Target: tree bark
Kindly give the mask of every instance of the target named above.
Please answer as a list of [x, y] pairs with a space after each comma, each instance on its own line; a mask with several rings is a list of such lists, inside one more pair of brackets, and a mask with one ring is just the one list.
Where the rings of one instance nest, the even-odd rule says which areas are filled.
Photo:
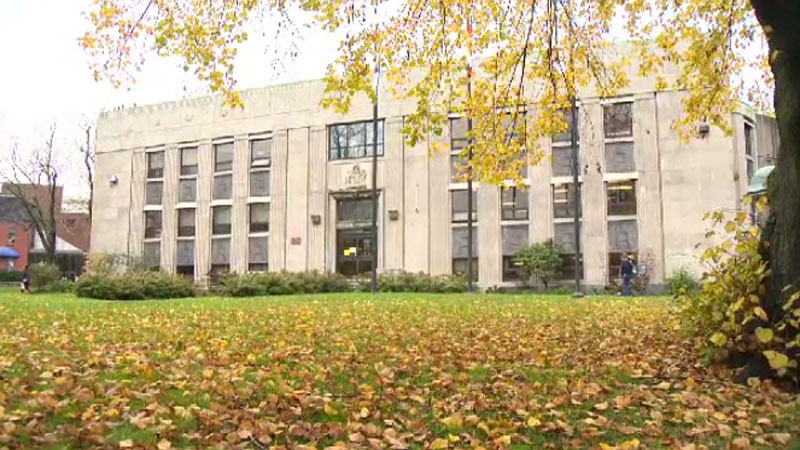
[[[800, 2], [779, 2], [772, 0], [750, 0], [757, 17], [767, 37], [770, 54], [770, 63], [775, 81], [774, 104], [780, 139], [780, 143], [775, 170], [770, 181], [770, 203], [771, 217], [763, 237], [763, 248], [768, 254], [771, 273], [766, 282], [766, 290], [761, 302], [773, 323], [782, 318], [784, 301], [800, 287], [800, 41], [796, 34], [796, 24], [800, 22]], [[764, 359], [760, 355], [752, 359], [739, 375], [739, 379], [746, 381], [747, 375], [757, 375], [764, 370]]]

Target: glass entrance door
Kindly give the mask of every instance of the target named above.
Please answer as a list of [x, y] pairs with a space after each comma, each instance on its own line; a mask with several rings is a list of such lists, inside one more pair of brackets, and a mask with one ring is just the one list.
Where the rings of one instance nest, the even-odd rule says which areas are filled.
[[373, 242], [371, 230], [370, 229], [341, 229], [337, 231], [337, 272], [348, 277], [360, 275], [371, 272], [374, 263], [372, 242]]

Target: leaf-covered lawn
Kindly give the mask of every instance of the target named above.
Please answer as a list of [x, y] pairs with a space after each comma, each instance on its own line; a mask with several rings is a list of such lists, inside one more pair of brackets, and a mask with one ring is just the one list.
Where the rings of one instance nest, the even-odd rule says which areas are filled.
[[731, 384], [729, 372], [706, 368], [688, 340], [670, 326], [670, 299], [593, 298], [577, 300], [565, 297], [381, 295], [377, 300], [358, 294], [306, 298], [216, 299], [119, 303], [80, 300], [67, 296], [23, 296], [12, 290], [0, 290], [0, 448], [299, 448], [411, 448], [629, 448], [799, 448], [800, 406], [796, 397], [765, 386], [741, 387]]

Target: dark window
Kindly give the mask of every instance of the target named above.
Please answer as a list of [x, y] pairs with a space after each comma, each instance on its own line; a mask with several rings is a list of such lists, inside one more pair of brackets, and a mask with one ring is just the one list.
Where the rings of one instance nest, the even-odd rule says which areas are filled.
[[[559, 133], [554, 134], [552, 138], [552, 142], [571, 142], [571, 134], [573, 125], [572, 122], [572, 114], [571, 110], [562, 110], [563, 118], [567, 128], [563, 131]], [[576, 144], [579, 138], [578, 129], [576, 129]], [[579, 108], [576, 112], [575, 116], [579, 119], [579, 115]], [[578, 124], [580, 122], [578, 119]]]
[[146, 184], [145, 200], [147, 205], [162, 205], [163, 187], [163, 183], [160, 181], [148, 181]]
[[467, 124], [467, 119], [463, 118], [452, 118], [450, 121], [450, 137], [451, 151], [456, 152], [466, 148], [469, 142]]
[[183, 237], [190, 237], [195, 235], [195, 209], [191, 208], [186, 209], [178, 209], [178, 236]]
[[230, 263], [230, 238], [215, 238], [211, 240], [211, 265], [228, 266]]
[[250, 140], [250, 168], [267, 168], [271, 167], [272, 138], [266, 139]]
[[637, 257], [637, 252], [609, 252], [608, 255], [608, 278], [609, 282], [617, 282], [621, 279], [620, 276], [620, 270], [621, 264], [624, 259], [626, 255], [631, 255], [634, 265], [636, 265]]
[[606, 168], [606, 173], [632, 172], [636, 170], [634, 146], [634, 142], [624, 141], [622, 142], [609, 142], [605, 144]]
[[506, 255], [508, 256], [503, 256], [502, 261], [503, 266], [502, 271], [502, 281], [519, 281], [522, 279], [522, 275], [521, 267], [517, 265], [514, 261], [515, 256], [510, 256]]
[[163, 178], [164, 170], [164, 151], [154, 152], [147, 153], [147, 178]]
[[636, 215], [637, 211], [636, 192], [636, 180], [626, 180], [615, 182], [607, 182], [607, 199], [608, 203], [607, 212], [608, 216], [621, 216]]
[[[557, 184], [553, 185], [553, 204], [554, 218], [574, 218], [574, 207], [576, 198], [575, 191], [572, 183], [568, 183], [564, 184]], [[582, 215], [582, 208], [579, 208], [579, 216]]]
[[457, 154], [450, 154], [450, 170], [451, 182], [455, 182], [466, 181], [468, 177], [467, 159], [461, 157]]
[[[461, 275], [466, 277], [468, 270], [468, 266], [469, 258], [452, 258], [452, 273], [456, 275]], [[473, 258], [472, 271], [472, 280], [477, 280], [479, 271], [478, 264], [478, 258]]]
[[750, 123], [745, 123], [744, 126], [745, 151], [746, 156], [753, 156], [754, 152], [754, 146], [753, 139], [754, 141], [753, 131], [753, 127]]
[[194, 240], [180, 240], [177, 242], [176, 263], [176, 271], [178, 274], [186, 276], [190, 278], [194, 278]]
[[193, 279], [194, 275], [194, 266], [192, 265], [180, 265], [176, 266], [176, 273], [190, 279]]
[[563, 147], [565, 146], [553, 146], [551, 148], [552, 164], [551, 162], [552, 176], [556, 177], [561, 176], [569, 176], [573, 174], [573, 150], [571, 146]]
[[606, 138], [612, 138], [629, 137], [633, 135], [632, 106], [633, 102], [619, 102], [605, 105], [603, 122], [604, 128], [604, 134]]
[[528, 224], [521, 224], [519, 225], [507, 225], [502, 227], [501, 232], [503, 263], [503, 281], [515, 281], [520, 279], [520, 267], [515, 265], [513, 261], [515, 256], [518, 251], [528, 245], [529, 241], [529, 231]]
[[219, 199], [232, 199], [232, 181], [233, 177], [230, 173], [226, 175], [216, 175], [213, 177], [212, 194], [212, 199], [218, 200]]
[[373, 205], [372, 198], [368, 197], [357, 198], [341, 199], [337, 201], [337, 222], [342, 223], [367, 223], [371, 224]]
[[753, 176], [755, 172], [755, 165], [753, 160], [748, 158], [746, 162], [746, 168], [748, 184], [751, 181]]
[[249, 205], [249, 232], [269, 232], [270, 208], [270, 204], [266, 203], [254, 203]]
[[[459, 223], [468, 222], [469, 218], [468, 203], [468, 195], [466, 190], [456, 190], [451, 191], [452, 201], [452, 214], [451, 219], [453, 223]], [[476, 222], [478, 217], [477, 212], [478, 207], [477, 200], [477, 196], [475, 190], [472, 193], [472, 221]]]
[[162, 230], [162, 215], [161, 211], [145, 211], [145, 227], [144, 238], [160, 238]]
[[501, 220], [527, 220], [529, 215], [528, 210], [528, 192], [516, 187], [509, 187], [501, 189]]
[[178, 202], [196, 202], [196, 187], [197, 181], [195, 177], [190, 179], [183, 179], [179, 180], [179, 193]]
[[145, 242], [143, 249], [143, 256], [144, 262], [148, 270], [152, 271], [156, 271], [160, 270], [160, 242]]
[[[575, 280], [575, 257], [574, 253], [565, 253], [561, 255], [561, 266], [560, 266], [558, 279], [563, 280]], [[584, 274], [584, 270], [582, 257], [579, 263], [579, 278], [583, 280]]]
[[231, 220], [232, 206], [216, 206], [212, 208], [212, 235], [226, 235], [231, 234]]
[[197, 147], [190, 147], [181, 149], [181, 164], [180, 175], [196, 175], [198, 172], [198, 151]]
[[248, 245], [248, 270], [252, 272], [266, 272], [268, 269], [268, 237], [264, 236], [260, 237], [255, 236], [249, 238]]
[[215, 172], [228, 171], [233, 170], [234, 146], [232, 142], [230, 143], [214, 144], [214, 158], [215, 156], [214, 164]]
[[248, 272], [268, 272], [268, 264], [264, 263], [265, 264], [257, 263], [249, 263], [248, 266]]
[[268, 170], [250, 171], [250, 184], [249, 182], [250, 190], [249, 195], [253, 197], [265, 197], [270, 195], [270, 184], [271, 172]]
[[[329, 156], [330, 160], [339, 160], [365, 157], [373, 155], [373, 137], [374, 125], [372, 121], [365, 121], [356, 123], [332, 125], [328, 127], [329, 139]], [[383, 155], [384, 145], [384, 122], [381, 118], [378, 122], [377, 153], [379, 156]]]
[[15, 229], [10, 229], [8, 235], [8, 241], [9, 245], [14, 245], [16, 241], [17, 233]]

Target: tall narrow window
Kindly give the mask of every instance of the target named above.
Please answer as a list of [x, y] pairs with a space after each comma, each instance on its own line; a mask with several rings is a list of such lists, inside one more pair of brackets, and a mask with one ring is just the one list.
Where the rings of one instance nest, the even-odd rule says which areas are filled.
[[632, 102], [618, 102], [605, 105], [604, 110], [603, 122], [605, 138], [621, 138], [633, 136]]
[[218, 200], [223, 199], [232, 199], [232, 183], [233, 177], [232, 173], [233, 167], [234, 145], [231, 141], [230, 143], [222, 143], [214, 145], [214, 173], [212, 191], [212, 199]]
[[[554, 218], [558, 219], [567, 218], [574, 218], [574, 206], [576, 199], [576, 195], [574, 187], [572, 183], [565, 183], [563, 184], [557, 184], [553, 185], [553, 204]], [[579, 215], [582, 215], [582, 208], [579, 212]]]
[[250, 166], [249, 173], [250, 177], [249, 184], [250, 190], [249, 195], [252, 197], [266, 197], [270, 195], [270, 186], [272, 143], [272, 138], [265, 139], [256, 139], [250, 141]]
[[231, 235], [232, 211], [232, 206], [215, 206], [212, 210], [212, 235]]
[[526, 282], [530, 280], [522, 280], [520, 267], [515, 264], [515, 256], [518, 251], [529, 244], [529, 233], [528, 224], [523, 224], [519, 225], [508, 225], [502, 227], [501, 232], [503, 267], [502, 277], [503, 281], [519, 281]]
[[198, 152], [197, 147], [188, 147], [180, 149], [180, 176], [178, 184], [178, 203], [192, 203], [196, 201], [197, 195]]
[[636, 191], [636, 180], [626, 180], [622, 181], [607, 182], [607, 212], [608, 216], [635, 216], [637, 212]]
[[191, 237], [195, 236], [195, 208], [183, 208], [178, 210], [178, 237]]
[[150, 152], [146, 153], [147, 157], [147, 179], [158, 179], [163, 178], [164, 172], [164, 151], [159, 151], [157, 152]]
[[[452, 209], [451, 222], [456, 223], [469, 222], [468, 195], [466, 190], [456, 190], [451, 191], [452, 203]], [[476, 191], [472, 191], [472, 221], [475, 222], [478, 218], [477, 212], [478, 208]]]
[[528, 196], [528, 192], [516, 187], [506, 187], [501, 190], [501, 220], [508, 221], [527, 220], [529, 215]]
[[[467, 227], [461, 226], [452, 228], [452, 274], [467, 275], [469, 261], [468, 254], [469, 244]], [[477, 280], [479, 271], [478, 266], [478, 241], [477, 237], [478, 231], [475, 227], [472, 236], [472, 249], [473, 263], [472, 279]]]
[[[579, 137], [577, 124], [573, 124], [573, 117], [571, 109], [562, 111], [563, 119], [566, 124], [566, 128], [564, 131], [554, 134], [552, 138], [551, 149], [551, 168], [552, 176], [559, 177], [572, 175], [573, 171], [573, 149], [571, 141], [573, 127], [575, 128], [576, 136], [576, 144], [579, 150]], [[580, 110], [576, 110], [575, 118], [579, 118]]]
[[196, 175], [198, 172], [198, 151], [197, 147], [189, 147], [181, 149], [181, 162], [180, 175]]
[[162, 227], [162, 211], [145, 211], [145, 230], [144, 235], [145, 239], [158, 239], [161, 237]]
[[8, 235], [8, 245], [13, 246], [16, 242], [17, 235], [17, 231], [13, 228], [9, 230]]
[[270, 203], [253, 203], [249, 205], [249, 233], [269, 232], [270, 207]]

